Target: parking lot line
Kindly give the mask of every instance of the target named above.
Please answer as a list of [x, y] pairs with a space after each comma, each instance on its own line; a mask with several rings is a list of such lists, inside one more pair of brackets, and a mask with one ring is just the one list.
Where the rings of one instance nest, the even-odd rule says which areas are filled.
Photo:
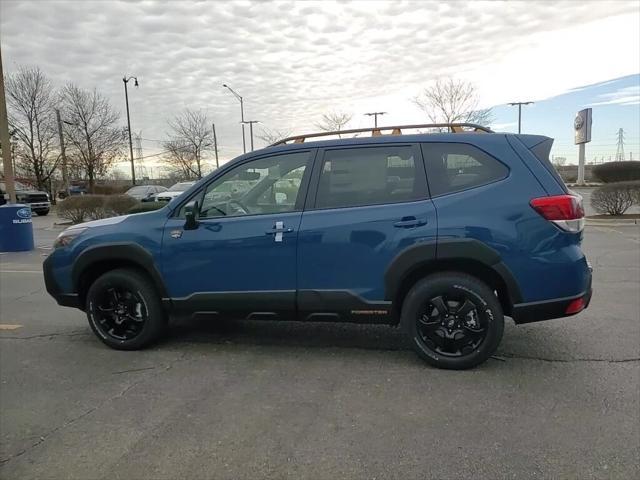
[[28, 270], [30, 271], [24, 270], [0, 270], [0, 273], [10, 273], [17, 274], [26, 273], [30, 274], [31, 273], [37, 274], [41, 274], [44, 272], [38, 270], [34, 271]]
[[22, 325], [4, 324], [0, 324], [0, 330], [15, 330], [22, 327]]

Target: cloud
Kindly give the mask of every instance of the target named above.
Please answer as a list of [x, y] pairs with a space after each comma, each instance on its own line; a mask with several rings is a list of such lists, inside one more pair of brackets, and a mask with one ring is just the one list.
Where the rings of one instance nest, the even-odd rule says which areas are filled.
[[603, 100], [588, 104], [588, 106], [618, 105], [628, 106], [629, 105], [640, 105], [640, 85], [633, 85], [631, 86], [625, 87], [613, 92], [598, 95], [598, 98], [602, 98]]
[[[325, 111], [370, 108], [384, 102], [397, 123], [410, 123], [419, 114], [408, 100], [435, 77], [451, 74], [476, 81], [488, 102], [503, 101], [500, 95], [513, 94], [526, 83], [527, 95], [538, 98], [577, 86], [561, 82], [576, 70], [571, 62], [559, 59], [550, 69], [542, 59], [559, 56], [557, 38], [571, 38], [569, 28], [588, 26], [607, 18], [638, 18], [636, 2], [455, 2], [303, 2], [283, 1], [261, 2], [137, 2], [97, 1], [0, 2], [0, 31], [6, 75], [22, 64], [39, 65], [59, 87], [70, 81], [86, 88], [98, 87], [124, 115], [122, 75], [138, 75], [141, 87], [130, 92], [132, 127], [146, 138], [163, 139], [167, 121], [185, 107], [202, 110], [215, 122], [225, 159], [240, 153], [239, 103], [221, 84], [227, 83], [244, 96], [245, 118], [260, 120], [267, 128], [303, 132], [309, 131]], [[608, 78], [600, 65], [607, 57], [597, 49], [581, 74], [600, 81]], [[585, 36], [581, 48], [604, 43], [607, 37]], [[602, 101], [625, 101], [623, 96]], [[542, 82], [534, 76], [549, 77]], [[555, 91], [552, 80], [560, 83]]]

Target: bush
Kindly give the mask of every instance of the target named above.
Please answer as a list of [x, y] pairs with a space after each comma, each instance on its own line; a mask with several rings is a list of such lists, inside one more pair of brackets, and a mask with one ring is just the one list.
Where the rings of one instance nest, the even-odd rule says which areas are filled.
[[599, 213], [613, 215], [622, 215], [630, 207], [634, 204], [640, 204], [640, 181], [631, 181], [627, 182], [620, 182], [604, 185], [596, 189], [591, 196], [591, 203], [594, 209]]
[[105, 197], [104, 204], [104, 210], [110, 214], [109, 216], [115, 216], [127, 214], [131, 208], [138, 205], [140, 202], [134, 198], [127, 195], [111, 195]]
[[104, 218], [103, 212], [104, 197], [100, 195], [83, 195], [79, 196], [71, 196], [60, 202], [58, 206], [58, 216], [65, 219], [69, 220], [74, 224], [81, 223], [89, 219]]
[[593, 169], [593, 174], [600, 180], [605, 183], [621, 182], [626, 181], [633, 181], [640, 180], [640, 161], [620, 161], [616, 162], [610, 162], [594, 166]]
[[160, 209], [169, 203], [167, 202], [152, 201], [154, 202], [142, 202], [134, 206], [127, 211], [128, 214], [142, 213], [156, 210]]

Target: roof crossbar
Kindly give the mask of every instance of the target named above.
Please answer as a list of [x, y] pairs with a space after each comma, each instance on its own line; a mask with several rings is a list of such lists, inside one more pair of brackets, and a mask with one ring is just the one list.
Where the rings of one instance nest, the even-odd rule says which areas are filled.
[[[491, 129], [483, 126], [471, 123], [433, 123], [431, 124], [421, 124], [366, 128], [352, 129], [313, 133], [287, 137], [272, 144], [271, 146], [282, 145], [292, 143], [304, 143], [307, 139], [338, 135], [337, 136], [360, 133], [366, 133], [370, 132], [372, 136], [393, 135], [402, 135], [402, 130], [429, 128], [447, 128], [450, 133], [494, 133]], [[392, 131], [388, 134], [383, 134], [382, 131]]]

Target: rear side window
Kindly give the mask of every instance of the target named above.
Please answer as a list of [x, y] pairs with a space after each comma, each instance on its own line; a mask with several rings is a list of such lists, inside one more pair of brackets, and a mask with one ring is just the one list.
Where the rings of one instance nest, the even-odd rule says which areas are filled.
[[331, 208], [370, 205], [402, 202], [426, 197], [426, 185], [423, 178], [419, 175], [413, 147], [409, 146], [383, 146], [328, 150], [325, 152], [316, 199], [316, 208]]
[[425, 159], [427, 170], [427, 175], [431, 196], [437, 196], [464, 190], [487, 184], [505, 178], [508, 174], [508, 168], [496, 159], [472, 145], [452, 143], [430, 143], [422, 145], [423, 155]]

